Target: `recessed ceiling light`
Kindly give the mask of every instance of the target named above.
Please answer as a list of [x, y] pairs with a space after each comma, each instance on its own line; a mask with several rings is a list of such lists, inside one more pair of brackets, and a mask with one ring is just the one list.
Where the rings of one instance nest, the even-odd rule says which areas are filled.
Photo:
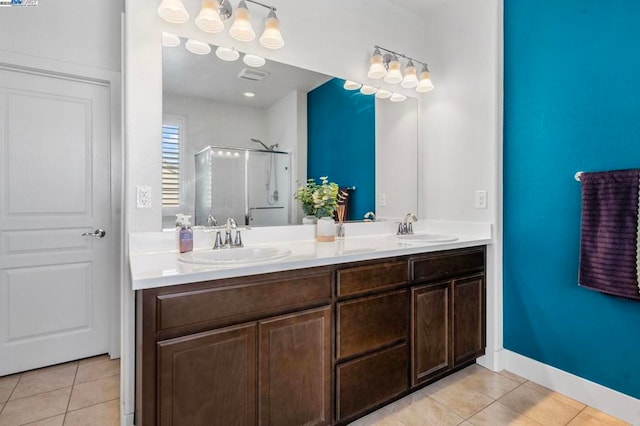
[[255, 97], [255, 93], [251, 92], [245, 92], [242, 94], [246, 97], [251, 98]]

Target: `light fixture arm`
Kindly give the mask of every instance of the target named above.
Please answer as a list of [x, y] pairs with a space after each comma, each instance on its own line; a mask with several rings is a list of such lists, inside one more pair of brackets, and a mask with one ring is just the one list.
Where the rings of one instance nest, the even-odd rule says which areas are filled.
[[[230, 0], [220, 0], [219, 5], [218, 12], [222, 20], [226, 20], [230, 19], [233, 13], [233, 7]], [[253, 0], [244, 0], [247, 2], [255, 4], [263, 7], [268, 9], [273, 12], [276, 12], [277, 9], [275, 7]]]
[[246, 0], [246, 1], [251, 3], [256, 4], [265, 8], [269, 9], [274, 12], [276, 12], [277, 9], [275, 7], [253, 0]]
[[[427, 63], [422, 61], [417, 60], [402, 53], [397, 52], [380, 46], [375, 44], [374, 48], [388, 53], [389, 54], [409, 60], [422, 65], [427, 66]], [[246, 0], [249, 1], [253, 1], [251, 0]]]

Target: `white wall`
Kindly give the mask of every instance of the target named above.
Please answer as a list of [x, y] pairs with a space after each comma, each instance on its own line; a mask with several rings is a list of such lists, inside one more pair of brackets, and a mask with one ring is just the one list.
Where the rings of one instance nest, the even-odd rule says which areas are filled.
[[[375, 108], [375, 133], [376, 145], [375, 149], [376, 173], [376, 214], [378, 219], [395, 219], [403, 217], [409, 212], [418, 214], [418, 165], [419, 161], [418, 152], [418, 100], [409, 98], [405, 102], [397, 103], [376, 99]], [[385, 199], [384, 207], [381, 202], [381, 196]]]
[[[429, 219], [494, 222], [497, 210], [497, 141], [501, 133], [499, 91], [501, 72], [498, 39], [501, 29], [498, 11], [499, 0], [481, 1], [451, 0], [432, 10], [428, 21], [424, 56], [428, 58], [433, 79], [436, 89], [421, 99], [421, 122], [424, 145], [425, 177], [423, 196], [424, 206], [423, 212]], [[475, 190], [488, 190], [488, 209], [474, 209]]]
[[0, 40], [0, 50], [114, 71], [120, 71], [121, 45], [120, 30], [121, 16], [124, 6], [124, 0], [67, 0], [63, 1], [49, 0], [40, 0], [37, 7], [3, 7], [0, 11], [0, 26], [2, 33]]
[[[487, 356], [480, 361], [490, 368], [499, 369], [503, 367], [502, 358], [502, 142], [502, 0], [475, 1], [471, 0], [449, 0], [430, 11], [427, 21], [424, 53], [430, 63], [435, 90], [421, 100], [421, 135], [423, 154], [421, 193], [421, 213], [429, 219], [492, 223], [494, 243], [487, 248]], [[474, 209], [475, 190], [488, 190], [488, 209]]]
[[[276, 143], [280, 146], [276, 149], [291, 153], [291, 182], [289, 190], [290, 202], [294, 202], [292, 198], [298, 186], [306, 182], [307, 174], [307, 93], [294, 91], [267, 109], [267, 132], [268, 138], [265, 144], [270, 145]], [[291, 210], [288, 223], [301, 223], [302, 213], [301, 207], [296, 202], [296, 208]]]

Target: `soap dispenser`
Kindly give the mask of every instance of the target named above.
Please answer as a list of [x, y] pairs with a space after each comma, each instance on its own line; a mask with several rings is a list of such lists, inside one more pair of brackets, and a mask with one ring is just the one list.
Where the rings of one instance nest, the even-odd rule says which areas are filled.
[[181, 227], [179, 233], [179, 249], [180, 253], [189, 252], [193, 250], [193, 231], [191, 227], [190, 221], [191, 215], [184, 215], [182, 218], [182, 222]]

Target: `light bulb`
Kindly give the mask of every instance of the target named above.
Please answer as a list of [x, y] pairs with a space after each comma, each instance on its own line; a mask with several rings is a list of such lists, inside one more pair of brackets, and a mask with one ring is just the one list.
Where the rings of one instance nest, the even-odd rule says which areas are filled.
[[403, 79], [401, 71], [401, 65], [396, 55], [394, 55], [388, 66], [388, 71], [385, 77], [384, 76], [384, 81], [388, 83], [400, 83]]
[[430, 73], [428, 69], [427, 65], [424, 65], [421, 71], [419, 78], [419, 82], [416, 88], [416, 91], [422, 93], [428, 92], [434, 89], [434, 86], [430, 78]]
[[209, 33], [218, 33], [224, 31], [224, 25], [218, 12], [219, 4], [217, 0], [203, 0], [202, 3], [200, 12], [195, 21], [196, 26], [202, 30]]
[[369, 78], [376, 79], [382, 78], [388, 73], [383, 63], [383, 58], [379, 49], [376, 48], [370, 60], [371, 65], [367, 74]]
[[259, 40], [260, 44], [266, 48], [273, 49], [278, 49], [284, 47], [284, 41], [281, 34], [280, 29], [279, 21], [273, 9], [271, 9], [268, 16], [265, 20], [265, 27], [264, 31]]
[[378, 89], [372, 86], [364, 85], [360, 88], [360, 93], [364, 95], [372, 95], [376, 93]]
[[179, 46], [181, 42], [180, 38], [176, 35], [171, 33], [163, 32], [162, 33], [162, 45], [166, 47], [174, 47]]
[[185, 44], [185, 48], [190, 52], [199, 55], [206, 55], [211, 52], [211, 48], [209, 44], [193, 39], [189, 39]]
[[408, 98], [404, 95], [398, 94], [397, 93], [393, 93], [389, 99], [392, 102], [402, 102], [406, 100]]
[[183, 0], [162, 0], [162, 1], [157, 10], [158, 15], [167, 22], [179, 24], [186, 23], [189, 19], [189, 14], [186, 9], [182, 1]]
[[234, 49], [235, 48], [218, 47], [215, 53], [218, 58], [225, 61], [231, 62], [235, 61], [240, 58], [238, 57], [240, 56], [239, 52]]
[[406, 88], [415, 88], [419, 82], [417, 76], [417, 71], [415, 66], [412, 60], [409, 60], [405, 69], [405, 74], [403, 79], [401, 83], [401, 87]]
[[346, 80], [343, 86], [345, 90], [356, 90], [361, 88], [362, 86], [362, 84], [353, 81], [347, 80]]
[[245, 0], [241, 0], [236, 9], [235, 14], [234, 21], [229, 31], [231, 37], [239, 41], [252, 41], [255, 37], [255, 32], [250, 21], [250, 15]]
[[259, 67], [263, 66], [266, 62], [267, 61], [263, 58], [259, 56], [249, 54], [245, 54], [243, 58], [243, 62], [247, 65], [253, 67]]
[[392, 96], [392, 92], [389, 91], [384, 89], [378, 89], [378, 90], [375, 95], [377, 99], [378, 98], [381, 99], [386, 99], [391, 97]]

